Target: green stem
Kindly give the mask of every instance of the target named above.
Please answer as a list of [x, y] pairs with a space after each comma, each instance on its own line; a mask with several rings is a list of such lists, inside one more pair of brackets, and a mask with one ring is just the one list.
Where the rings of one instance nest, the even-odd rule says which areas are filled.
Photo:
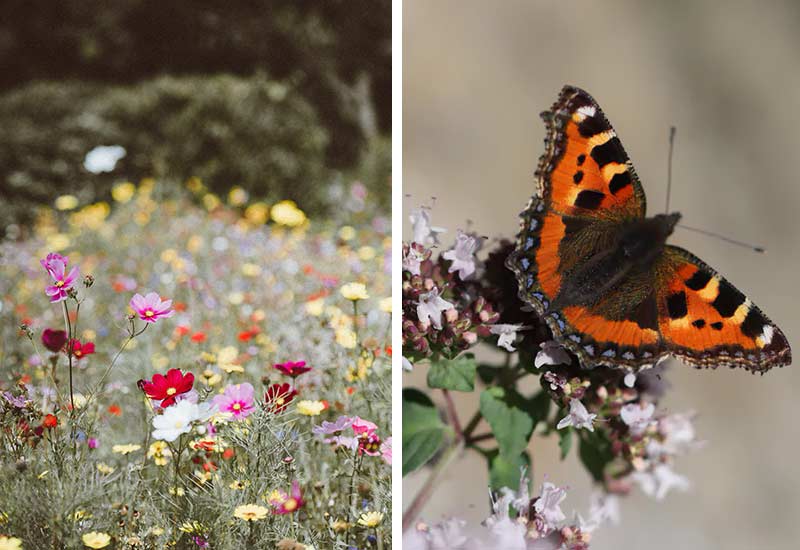
[[361, 462], [361, 458], [359, 454], [359, 450], [357, 447], [353, 459], [353, 469], [350, 477], [349, 492], [350, 499], [346, 523], [348, 524], [346, 540], [346, 544], [349, 545], [352, 532], [351, 519], [353, 519], [353, 514], [355, 506], [355, 502], [354, 502], [356, 494], [355, 485], [355, 479]]

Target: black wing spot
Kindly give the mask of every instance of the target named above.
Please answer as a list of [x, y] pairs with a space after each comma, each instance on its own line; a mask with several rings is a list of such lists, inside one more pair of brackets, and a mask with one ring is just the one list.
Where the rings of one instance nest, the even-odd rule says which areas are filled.
[[604, 143], [593, 148], [590, 154], [600, 168], [612, 162], [623, 163], [627, 162], [627, 157], [619, 139], [615, 136]]
[[668, 313], [671, 319], [679, 319], [685, 317], [688, 312], [686, 297], [685, 291], [683, 291], [671, 294], [667, 299], [667, 303]]
[[577, 166], [582, 166], [586, 159], [586, 155], [584, 154], [580, 154], [577, 158]]
[[609, 183], [609, 188], [612, 194], [616, 194], [618, 191], [631, 184], [631, 176], [627, 170], [624, 172], [618, 173], [614, 175]]
[[605, 195], [604, 193], [592, 190], [582, 190], [577, 196], [574, 203], [574, 206], [587, 209], [597, 209], [600, 205]]
[[565, 227], [565, 237], [571, 237], [586, 227], [590, 223], [584, 219], [577, 217], [567, 216], [562, 217], [562, 221]]
[[586, 117], [578, 126], [579, 133], [584, 137], [590, 137], [612, 129], [607, 121], [601, 116], [593, 116], [591, 117]]
[[745, 301], [745, 296], [726, 281], [720, 279], [719, 288], [719, 292], [712, 305], [720, 314], [723, 317], [727, 318], [732, 316], [740, 305]]
[[686, 286], [692, 290], [699, 291], [706, 287], [706, 286], [712, 277], [710, 274], [702, 270], [697, 270], [689, 279], [685, 280]]
[[584, 172], [579, 170], [573, 176], [573, 180], [575, 184], [579, 184], [582, 180], [584, 175]]
[[706, 324], [705, 320], [703, 319], [698, 319], [694, 321], [693, 320], [692, 325], [699, 329], [702, 329]]
[[723, 323], [721, 322], [713, 322], [715, 323], [711, 323], [710, 326], [711, 328], [718, 331], [722, 330], [723, 327]]
[[767, 322], [766, 318], [761, 313], [757, 311], [755, 307], [751, 307], [741, 326], [742, 333], [747, 336], [754, 339], [763, 333], [763, 329]]
[[630, 320], [635, 321], [640, 328], [643, 329], [658, 330], [658, 312], [657, 301], [655, 295], [651, 293], [648, 297], [639, 304]]

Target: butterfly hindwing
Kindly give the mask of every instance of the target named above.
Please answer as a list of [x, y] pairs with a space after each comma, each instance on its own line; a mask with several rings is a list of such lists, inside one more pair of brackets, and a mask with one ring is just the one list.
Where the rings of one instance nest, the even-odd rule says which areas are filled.
[[786, 338], [779, 328], [748, 298], [714, 270], [686, 250], [668, 245], [656, 269], [659, 310], [659, 327], [666, 350], [694, 366], [741, 366], [753, 371], [765, 371], [773, 367], [791, 363], [791, 351]]

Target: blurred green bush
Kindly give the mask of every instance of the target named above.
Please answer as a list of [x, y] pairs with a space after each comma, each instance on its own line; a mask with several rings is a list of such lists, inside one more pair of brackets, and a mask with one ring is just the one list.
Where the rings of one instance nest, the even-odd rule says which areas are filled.
[[[182, 182], [196, 175], [210, 189], [221, 194], [236, 184], [248, 190], [252, 196], [272, 200], [290, 198], [311, 214], [323, 214], [332, 206], [327, 185], [342, 173], [326, 166], [326, 148], [333, 137], [321, 122], [315, 108], [287, 81], [273, 81], [262, 74], [247, 78], [225, 75], [205, 77], [162, 77], [130, 86], [107, 86], [75, 81], [31, 83], [0, 96], [0, 193], [3, 197], [0, 214], [6, 222], [27, 222], [35, 204], [50, 203], [57, 194], [73, 193], [84, 201], [109, 198], [112, 183], [146, 177]], [[389, 176], [391, 152], [385, 140], [374, 136], [363, 149], [361, 161], [352, 169], [384, 207], [389, 207]], [[83, 166], [85, 154], [98, 145], [120, 145], [128, 151], [111, 173], [91, 174]]]

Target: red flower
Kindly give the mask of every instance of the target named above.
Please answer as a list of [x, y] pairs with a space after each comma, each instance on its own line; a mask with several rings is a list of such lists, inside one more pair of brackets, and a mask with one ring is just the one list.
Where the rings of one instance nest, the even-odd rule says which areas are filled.
[[67, 333], [63, 330], [56, 330], [47, 328], [43, 332], [41, 338], [43, 345], [52, 352], [59, 352], [67, 341]]
[[281, 384], [273, 384], [267, 388], [265, 395], [266, 404], [274, 414], [280, 413], [284, 411], [288, 405], [298, 393], [298, 392], [287, 383]]
[[165, 408], [175, 403], [177, 396], [189, 392], [192, 388], [194, 377], [192, 373], [183, 374], [179, 369], [170, 369], [165, 376], [161, 374], [155, 374], [151, 381], [141, 380], [137, 383], [141, 390], [150, 398], [156, 400], [162, 400], [160, 406]]
[[275, 364], [274, 368], [278, 370], [284, 374], [294, 378], [302, 374], [311, 370], [311, 366], [306, 366], [306, 361], [299, 361], [297, 362], [288, 362], [280, 364]]
[[122, 412], [121, 408], [116, 404], [113, 404], [108, 407], [108, 412], [111, 414], [115, 416], [121, 416]]
[[229, 447], [230, 448], [226, 448], [222, 455], [225, 460], [229, 460], [233, 458], [235, 456], [235, 452], [234, 449]]
[[46, 429], [55, 428], [58, 424], [58, 419], [55, 415], [51, 414], [47, 414], [44, 418], [42, 424]]
[[94, 354], [95, 350], [95, 345], [91, 342], [87, 342], [83, 344], [77, 339], [73, 339], [70, 341], [70, 345], [72, 352], [73, 356], [79, 359], [88, 355]]
[[192, 342], [199, 343], [203, 343], [206, 339], [206, 335], [204, 332], [200, 331], [199, 332], [195, 332], [190, 338]]

